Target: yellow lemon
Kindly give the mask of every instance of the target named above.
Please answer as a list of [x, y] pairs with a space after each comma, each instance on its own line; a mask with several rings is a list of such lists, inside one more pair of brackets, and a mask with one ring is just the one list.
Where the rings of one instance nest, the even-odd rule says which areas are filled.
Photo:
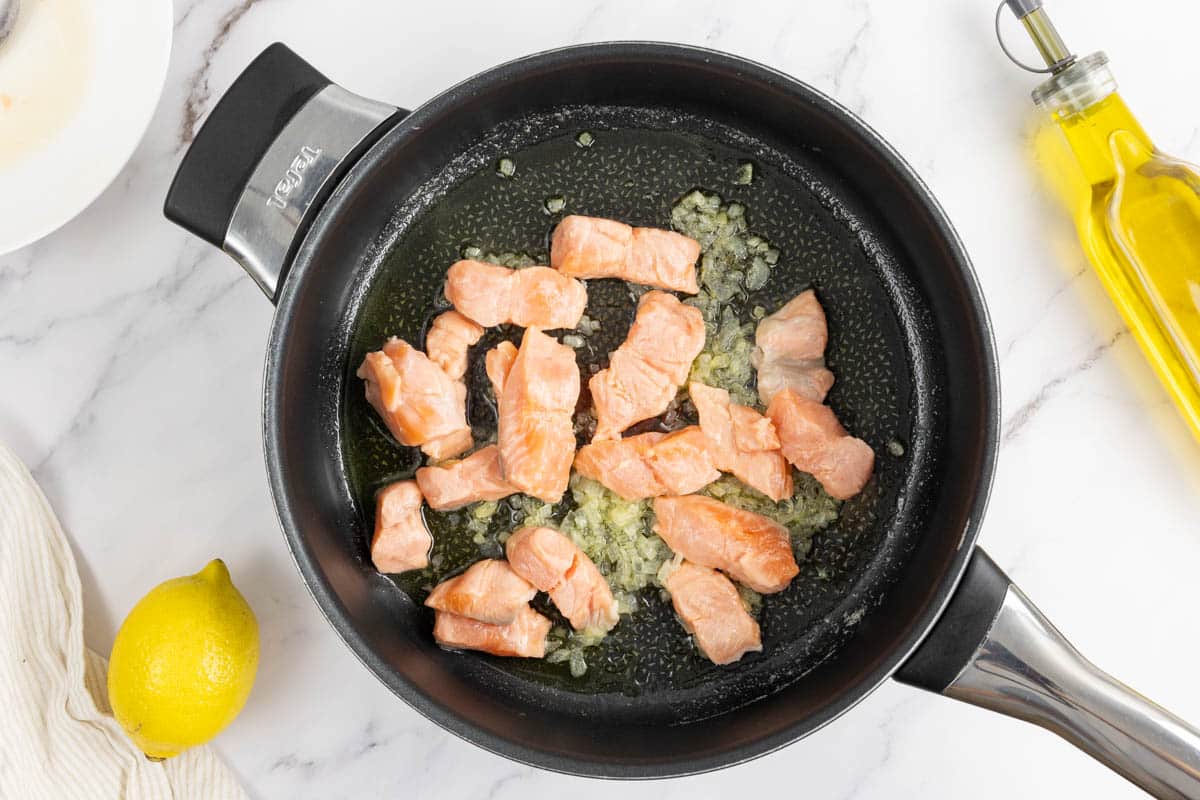
[[149, 756], [158, 759], [173, 757], [188, 748], [209, 741], [231, 722], [243, 708], [253, 685], [259, 655], [258, 624], [248, 604], [233, 584], [225, 564], [217, 558], [196, 574], [166, 581], [150, 591], [129, 613], [117, 634], [112, 650], [108, 675], [109, 698], [116, 719], [138, 747]]

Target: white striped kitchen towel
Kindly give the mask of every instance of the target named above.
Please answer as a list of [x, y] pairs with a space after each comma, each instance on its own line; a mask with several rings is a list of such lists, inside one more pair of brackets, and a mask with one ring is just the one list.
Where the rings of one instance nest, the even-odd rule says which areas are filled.
[[150, 762], [125, 735], [111, 714], [106, 691], [106, 660], [84, 647], [80, 580], [66, 536], [41, 490], [20, 460], [0, 443], [0, 797], [27, 800], [106, 800], [110, 798], [194, 800], [221, 800], [247, 797], [236, 778], [210, 748], [196, 748], [160, 763]]

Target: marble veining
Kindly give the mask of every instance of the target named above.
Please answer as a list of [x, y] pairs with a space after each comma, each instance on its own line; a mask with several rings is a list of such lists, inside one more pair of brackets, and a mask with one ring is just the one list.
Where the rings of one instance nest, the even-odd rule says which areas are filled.
[[1061, 387], [1074, 377], [1090, 369], [1129, 332], [1123, 328], [1116, 332], [1106, 341], [1094, 348], [1079, 362], [1058, 373], [1041, 385], [1036, 394], [1005, 419], [1002, 429], [1002, 439], [1007, 441], [1015, 437], [1029, 422], [1047, 400]]
[[[982, 544], [1087, 656], [1180, 715], [1200, 722], [1194, 675], [1200, 644], [1192, 631], [1200, 547], [1200, 454], [1080, 255], [1069, 222], [1041, 186], [1030, 156], [1032, 77], [1010, 66], [991, 40], [993, 3], [782, 0], [627, 0], [403, 3], [303, 0], [175, 0], [175, 40], [168, 80], [154, 120], [128, 167], [92, 206], [56, 234], [0, 259], [0, 437], [32, 466], [71, 536], [84, 583], [86, 642], [105, 653], [125, 612], [152, 584], [222, 556], [260, 618], [263, 649], [260, 677], [250, 704], [216, 745], [255, 797], [531, 798], [562, 794], [583, 800], [612, 797], [613, 786], [534, 770], [474, 748], [432, 725], [391, 695], [344, 647], [307, 596], [277, 529], [260, 454], [262, 358], [273, 309], [230, 259], [163, 220], [160, 207], [178, 159], [213, 105], [247, 62], [272, 41], [283, 41], [351, 91], [410, 108], [477, 71], [524, 54], [573, 42], [657, 38], [728, 50], [799, 76], [861, 115], [908, 159], [939, 198], [970, 252], [989, 305], [1001, 357], [1003, 442]], [[887, 683], [854, 710], [804, 741], [752, 763], [690, 779], [618, 787], [629, 800], [698, 800], [751, 795], [823, 798], [1135, 797], [1132, 787], [1042, 730], [898, 685]], [[1200, 24], [1200, 5], [1145, 0], [1131, 19], [1117, 0], [1050, 0], [1056, 18], [1076, 49], [1107, 49], [1126, 98], [1165, 151], [1200, 162], [1200, 127], [1177, 100], [1199, 78], [1184, 33]]]
[[[212, 39], [203, 51], [201, 64], [188, 79], [186, 84], [188, 91], [179, 136], [179, 146], [181, 150], [191, 142], [196, 132], [198, 122], [211, 98], [211, 93], [208, 81], [208, 73], [213, 59], [243, 16], [256, 4], [259, 0], [242, 0], [220, 19]], [[182, 23], [195, 5], [185, 11], [180, 20]]]

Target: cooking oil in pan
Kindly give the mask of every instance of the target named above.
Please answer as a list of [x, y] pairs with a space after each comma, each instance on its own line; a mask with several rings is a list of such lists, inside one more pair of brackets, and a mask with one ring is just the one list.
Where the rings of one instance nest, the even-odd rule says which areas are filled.
[[[398, 448], [372, 414], [352, 373], [364, 354], [392, 334], [419, 344], [430, 319], [446, 306], [439, 296], [447, 265], [459, 257], [506, 252], [505, 260], [546, 263], [550, 231], [563, 214], [580, 213], [663, 227], [670, 226], [672, 205], [700, 186], [744, 206], [754, 229], [781, 251], [770, 281], [738, 304], [742, 321], [751, 323], [755, 306], [773, 310], [802, 289], [819, 286], [830, 318], [831, 340], [827, 355], [839, 378], [831, 398], [848, 425], [882, 452], [896, 435], [909, 437], [909, 361], [886, 290], [859, 239], [798, 176], [756, 158], [751, 169], [747, 149], [676, 129], [616, 128], [607, 111], [551, 134], [555, 120], [522, 127], [543, 137], [529, 144], [505, 140], [478, 154], [478, 167], [400, 232], [380, 264], [358, 312], [350, 348], [343, 425], [344, 459], [362, 519], [363, 539], [370, 531], [374, 492], [389, 481], [411, 477], [420, 460], [415, 448]], [[875, 487], [844, 506], [840, 518], [817, 536], [793, 586], [763, 604], [760, 619], [769, 651], [752, 657], [736, 672], [719, 669], [699, 656], [656, 586], [635, 593], [636, 607], [600, 645], [586, 649], [587, 673], [572, 677], [566, 665], [526, 659], [487, 659], [500, 670], [574, 692], [636, 694], [739, 681], [761, 682], [809, 670], [835, 648], [834, 638], [844, 635], [836, 609], [848, 600], [882, 547], [902, 547], [902, 542], [884, 541], [876, 507], [894, 502], [907, 467], [904, 458], [881, 459]], [[432, 569], [394, 576], [400, 588], [419, 604], [436, 581], [483, 557], [502, 557], [501, 535], [524, 521], [521, 498], [509, 498], [490, 508], [480, 506], [426, 515], [435, 540]], [[598, 325], [576, 352], [585, 379], [623, 339], [635, 312], [636, 294], [619, 281], [591, 281], [587, 314]], [[472, 350], [468, 412], [477, 441], [483, 443], [495, 434], [495, 416], [480, 355], [502, 339], [517, 340], [520, 330], [493, 329]], [[507, 157], [512, 163], [511, 175], [497, 175], [496, 164]], [[543, 603], [538, 609], [563, 625], [554, 608]], [[707, 701], [691, 705], [689, 713], [704, 714]]]

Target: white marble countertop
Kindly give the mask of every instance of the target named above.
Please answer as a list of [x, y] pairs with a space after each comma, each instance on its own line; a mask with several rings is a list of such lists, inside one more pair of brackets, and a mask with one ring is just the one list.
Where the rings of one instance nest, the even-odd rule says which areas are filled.
[[[1029, 159], [1030, 90], [1035, 81], [1006, 62], [992, 41], [990, 1], [628, 0], [403, 3], [301, 0], [176, 0], [176, 36], [170, 72], [154, 123], [124, 173], [84, 214], [42, 242], [0, 258], [0, 435], [32, 466], [72, 537], [84, 581], [87, 642], [106, 653], [123, 613], [152, 585], [222, 555], [259, 616], [264, 641], [260, 673], [250, 704], [216, 744], [256, 797], [360, 797], [529, 798], [561, 790], [576, 798], [611, 797], [611, 785], [535, 771], [483, 752], [439, 730], [395, 698], [358, 663], [319, 614], [291, 563], [271, 509], [260, 446], [261, 363], [273, 308], [230, 259], [166, 222], [159, 212], [169, 179], [195, 128], [240, 69], [266, 44], [281, 39], [352, 91], [410, 107], [497, 61], [566, 43], [625, 38], [675, 40], [723, 49], [770, 64], [824, 90], [862, 115], [908, 158], [946, 207], [974, 259], [992, 314], [1001, 358], [1004, 438], [983, 544], [1045, 611], [1094, 661], [1186, 718], [1200, 720], [1195, 615], [1200, 557], [1200, 454], [1081, 258], [1067, 220], [1042, 193]], [[621, 797], [698, 800], [732, 795], [887, 798], [1124, 797], [1132, 787], [1044, 731], [900, 685], [886, 684], [857, 709], [801, 743], [753, 763], [697, 778], [620, 787]], [[1132, 17], [1118, 0], [1055, 0], [1050, 7], [1075, 48], [1107, 48], [1127, 98], [1164, 150], [1200, 161], [1200, 128], [1192, 107], [1178, 103], [1200, 80], [1188, 33], [1200, 24], [1200, 5], [1143, 0]]]

